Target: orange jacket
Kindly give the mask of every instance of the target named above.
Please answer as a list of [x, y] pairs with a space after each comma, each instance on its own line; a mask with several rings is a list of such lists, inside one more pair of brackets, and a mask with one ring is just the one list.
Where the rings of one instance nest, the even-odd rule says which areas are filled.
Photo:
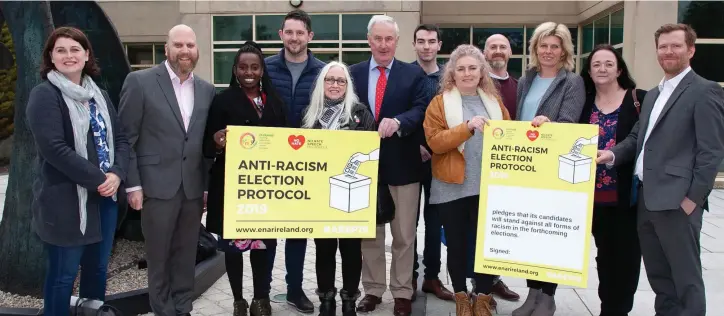
[[[432, 159], [431, 164], [432, 170], [432, 174], [437, 180], [448, 183], [462, 184], [465, 177], [465, 159], [463, 153], [457, 148], [462, 144], [469, 139], [473, 135], [467, 127], [467, 120], [455, 126], [448, 126], [448, 119], [446, 115], [443, 93], [435, 96], [427, 108], [425, 119], [423, 125], [427, 142], [432, 151]], [[497, 119], [510, 120], [511, 118], [500, 97], [496, 97], [502, 116], [503, 117], [499, 118], [492, 117], [492, 113], [490, 119]], [[462, 107], [462, 104], [449, 105], [456, 106]], [[458, 93], [454, 89], [451, 93]], [[459, 92], [457, 95], [459, 100]]]

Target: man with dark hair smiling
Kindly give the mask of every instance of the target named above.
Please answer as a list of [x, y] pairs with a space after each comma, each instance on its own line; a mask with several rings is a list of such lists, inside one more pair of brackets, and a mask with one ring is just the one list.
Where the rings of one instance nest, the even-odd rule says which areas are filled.
[[[288, 13], [285, 17], [278, 33], [285, 46], [277, 55], [266, 57], [265, 61], [268, 72], [274, 87], [287, 106], [287, 120], [291, 127], [300, 127], [301, 113], [308, 106], [315, 79], [325, 64], [314, 56], [308, 48], [308, 44], [314, 36], [312, 29], [310, 16], [302, 10], [295, 10]], [[314, 313], [314, 306], [302, 290], [303, 270], [307, 243], [307, 239], [287, 239], [285, 249], [287, 293], [287, 303], [303, 313]], [[276, 250], [269, 251], [270, 261], [273, 265]], [[269, 279], [271, 282], [272, 275], [270, 268], [269, 273]]]

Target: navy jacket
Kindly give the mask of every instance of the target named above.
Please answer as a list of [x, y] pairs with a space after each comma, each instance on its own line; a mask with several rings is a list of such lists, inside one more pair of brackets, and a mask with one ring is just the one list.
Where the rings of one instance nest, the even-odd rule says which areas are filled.
[[[42, 241], [56, 246], [67, 247], [86, 245], [102, 241], [100, 217], [100, 204], [103, 197], [97, 192], [97, 187], [105, 181], [106, 177], [99, 167], [92, 131], [89, 127], [87, 145], [88, 159], [81, 158], [74, 150], [74, 137], [68, 109], [59, 89], [49, 82], [45, 81], [33, 89], [30, 94], [26, 111], [27, 120], [38, 151], [36, 163], [38, 174], [33, 184], [34, 197], [31, 206], [33, 217], [31, 225]], [[117, 191], [119, 209], [124, 208], [126, 199], [124, 184], [128, 168], [129, 154], [129, 144], [121, 126], [115, 108], [104, 91], [113, 131], [115, 151], [114, 163], [109, 172], [115, 173], [121, 180], [121, 184]], [[76, 184], [82, 186], [88, 190], [86, 231], [84, 236], [79, 229], [80, 221]]]
[[[427, 78], [425, 72], [418, 66], [395, 59], [390, 72], [381, 108], [380, 118], [375, 123], [377, 127], [382, 118], [397, 118], [401, 124], [400, 128], [401, 136], [396, 133], [392, 136], [381, 140], [380, 149], [379, 178], [380, 184], [397, 186], [420, 182], [422, 178], [422, 163], [419, 149], [423, 122], [429, 99], [425, 86]], [[370, 64], [368, 60], [351, 66], [350, 70], [354, 85], [355, 91], [362, 103], [369, 107], [368, 92], [369, 68]]]
[[292, 95], [292, 84], [293, 80], [292, 75], [286, 64], [285, 56], [285, 50], [281, 49], [279, 54], [265, 58], [266, 68], [276, 91], [283, 101], [287, 108], [287, 121], [290, 127], [301, 127], [301, 114], [308, 105], [315, 81], [320, 71], [326, 64], [313, 56], [312, 52], [308, 49], [308, 62], [296, 84], [294, 91], [294, 95]]

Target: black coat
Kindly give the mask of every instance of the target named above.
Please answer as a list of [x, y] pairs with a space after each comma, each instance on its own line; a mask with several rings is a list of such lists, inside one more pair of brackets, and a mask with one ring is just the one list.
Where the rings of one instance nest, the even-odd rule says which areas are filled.
[[[634, 104], [634, 99], [632, 94], [632, 90], [628, 90], [623, 100], [618, 118], [618, 122], [616, 128], [616, 143], [620, 143], [628, 136], [639, 117], [638, 111], [640, 107], [637, 109]], [[618, 205], [619, 210], [627, 210], [631, 207], [632, 185], [635, 165], [635, 161], [618, 166], [615, 169], [618, 179], [617, 187]], [[595, 93], [588, 93], [586, 100], [579, 122], [587, 125], [594, 107]], [[642, 103], [646, 94], [646, 90], [635, 89], [638, 102]]]
[[225, 158], [226, 150], [217, 150], [213, 136], [218, 131], [224, 129], [229, 125], [242, 126], [281, 127], [287, 127], [286, 112], [283, 102], [273, 93], [267, 96], [266, 103], [261, 118], [257, 114], [254, 106], [241, 88], [236, 85], [232, 85], [216, 95], [212, 102], [207, 120], [203, 146], [204, 156], [214, 160], [210, 172], [207, 202], [207, 216], [206, 225], [208, 231], [222, 236], [223, 228]]

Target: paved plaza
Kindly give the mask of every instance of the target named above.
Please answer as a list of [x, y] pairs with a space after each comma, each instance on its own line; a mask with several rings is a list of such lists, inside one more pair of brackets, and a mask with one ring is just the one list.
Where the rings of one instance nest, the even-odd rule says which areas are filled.
[[[711, 212], [705, 213], [701, 237], [703, 273], [706, 285], [708, 315], [724, 315], [724, 248], [724, 190], [715, 190], [710, 197]], [[592, 248], [590, 262], [590, 276], [587, 288], [574, 288], [566, 286], [559, 288], [556, 296], [558, 316], [599, 316], [599, 302], [597, 292], [598, 281], [594, 257], [596, 252], [591, 238]], [[191, 315], [211, 316], [216, 315], [231, 315], [233, 299], [226, 275], [223, 275], [210, 289], [194, 302], [194, 310]], [[447, 316], [455, 314], [454, 303], [442, 301], [432, 296], [419, 292], [417, 301], [413, 303], [413, 315]], [[650, 316], [654, 314], [653, 308], [654, 294], [651, 290], [643, 266], [634, 308], [630, 316]], [[316, 286], [315, 267], [315, 249], [314, 242], [309, 240], [304, 271], [305, 275], [304, 290], [316, 306], [319, 302], [314, 292]], [[284, 240], [280, 240], [273, 275], [272, 296], [285, 292]], [[521, 294], [521, 302], [526, 298], [527, 290], [524, 279], [504, 277], [504, 281], [514, 290]], [[392, 315], [394, 303], [390, 293], [386, 292], [382, 303], [376, 312], [366, 315]], [[246, 253], [244, 270], [245, 296], [250, 302], [252, 295], [252, 281], [250, 264]], [[302, 315], [283, 303], [272, 303], [274, 316]], [[521, 303], [507, 302], [499, 299], [498, 315], [508, 315]], [[8, 176], [0, 176], [0, 202], [4, 202]], [[392, 238], [387, 228], [386, 250], [389, 265]], [[424, 224], [421, 216], [418, 231], [418, 240], [424, 240]], [[447, 272], [441, 272], [440, 279], [452, 290]], [[341, 268], [338, 263], [337, 272], [337, 287], [342, 287]], [[446, 271], [446, 253], [444, 245], [442, 251], [443, 271]], [[424, 242], [417, 244], [421, 255]], [[420, 272], [424, 268], [421, 263]], [[341, 315], [340, 308], [337, 315]]]

